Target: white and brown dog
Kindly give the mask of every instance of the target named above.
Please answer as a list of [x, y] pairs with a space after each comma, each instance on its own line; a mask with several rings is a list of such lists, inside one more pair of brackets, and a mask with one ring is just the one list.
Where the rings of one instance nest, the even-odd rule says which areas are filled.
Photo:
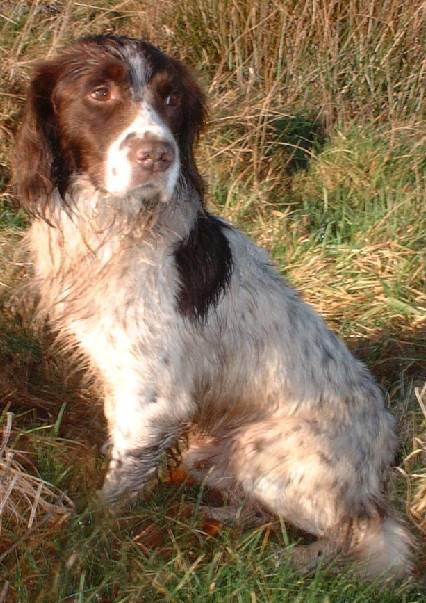
[[34, 217], [28, 238], [41, 305], [60, 330], [70, 335], [89, 358], [105, 388], [105, 409], [112, 445], [112, 456], [104, 487], [105, 498], [110, 501], [144, 486], [152, 476], [164, 451], [191, 425], [201, 433], [186, 454], [186, 467], [199, 479], [221, 489], [236, 490], [319, 539], [301, 554], [309, 560], [326, 553], [346, 552], [361, 561], [363, 574], [402, 576], [410, 572], [410, 535], [391, 513], [384, 494], [384, 478], [396, 448], [393, 418], [385, 409], [382, 395], [372, 376], [316, 314], [276, 272], [266, 254], [235, 228], [208, 213], [203, 203], [203, 182], [194, 163], [193, 148], [204, 119], [204, 96], [185, 67], [145, 41], [107, 35], [84, 38], [54, 57], [38, 64], [33, 75], [17, 145], [16, 182], [20, 202]]

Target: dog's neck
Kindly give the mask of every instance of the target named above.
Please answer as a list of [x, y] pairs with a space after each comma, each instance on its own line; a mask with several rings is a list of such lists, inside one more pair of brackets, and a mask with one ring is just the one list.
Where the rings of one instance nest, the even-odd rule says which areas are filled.
[[185, 239], [191, 230], [199, 212], [203, 210], [203, 204], [199, 194], [186, 180], [180, 179], [171, 198], [166, 201], [158, 197], [144, 198], [140, 192], [136, 191], [123, 196], [114, 196], [103, 192], [96, 188], [87, 177], [79, 176], [72, 184], [63, 200], [57, 191], [53, 194], [51, 208], [47, 217], [48, 222], [60, 230], [71, 228], [77, 229], [87, 242], [94, 243], [96, 248], [100, 241], [111, 242], [125, 239], [141, 244], [145, 242], [152, 244], [163, 242], [172, 245], [177, 241]]

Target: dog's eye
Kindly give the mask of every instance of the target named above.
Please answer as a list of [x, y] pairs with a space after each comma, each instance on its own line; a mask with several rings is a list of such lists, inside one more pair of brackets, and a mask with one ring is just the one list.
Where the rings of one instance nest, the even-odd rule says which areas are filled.
[[173, 107], [177, 106], [177, 105], [179, 101], [179, 97], [177, 93], [170, 93], [165, 97], [165, 101], [164, 101], [167, 106]]
[[89, 95], [91, 99], [98, 101], [107, 101], [111, 99], [111, 91], [109, 86], [105, 85], [100, 85], [98, 86], [97, 86], [91, 90]]

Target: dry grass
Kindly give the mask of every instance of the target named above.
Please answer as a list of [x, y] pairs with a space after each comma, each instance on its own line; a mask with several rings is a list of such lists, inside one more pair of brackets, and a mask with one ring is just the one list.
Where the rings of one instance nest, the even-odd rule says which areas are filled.
[[213, 138], [209, 141], [210, 157], [215, 158], [219, 173], [231, 166], [234, 187], [243, 182], [268, 190], [283, 186], [283, 167], [300, 147], [306, 148], [306, 128], [301, 128], [299, 140], [293, 129], [302, 120], [311, 121], [326, 134], [333, 128], [354, 119], [369, 119], [377, 123], [413, 125], [420, 119], [424, 94], [421, 83], [425, 73], [426, 63], [421, 49], [425, 38], [425, 4], [420, 0], [410, 3], [410, 11], [398, 0], [389, 0], [367, 4], [359, 0], [338, 1], [334, 0], [297, 0], [282, 2], [267, 1], [259, 3], [229, 0], [184, 0], [175, 11], [177, 17], [171, 34], [167, 39], [169, 48], [180, 52], [194, 64], [203, 66], [210, 75], [209, 90], [212, 94], [214, 121]]
[[[33, 464], [26, 459], [26, 453], [9, 447], [9, 441], [12, 437], [12, 426], [13, 414], [8, 412], [4, 421], [3, 438], [0, 448], [0, 490], [1, 494], [0, 507], [0, 534], [3, 521], [14, 525], [19, 529], [25, 528], [23, 536], [27, 538], [29, 534], [28, 530], [33, 531], [57, 515], [68, 515], [74, 508], [72, 501], [62, 492], [35, 475], [29, 473], [28, 464]], [[0, 562], [11, 551], [7, 550], [0, 555]]]
[[[190, 0], [144, 3], [134, 0], [52, 1], [0, 2], [0, 125], [3, 142], [0, 148], [0, 397], [15, 415], [13, 430], [6, 412], [3, 416], [5, 433], [0, 460], [0, 507], [8, 518], [0, 536], [0, 550], [9, 582], [8, 591], [0, 589], [0, 601], [184, 601], [188, 600], [321, 601], [331, 592], [334, 601], [421, 601], [421, 596], [368, 591], [343, 577], [339, 583], [321, 575], [310, 583], [270, 568], [268, 528], [247, 540], [237, 533], [212, 544], [193, 521], [171, 511], [176, 503], [165, 490], [143, 511], [149, 526], [141, 528], [138, 512], [96, 524], [89, 502], [101, 480], [103, 461], [98, 448], [104, 436], [102, 422], [94, 406], [95, 392], [70, 373], [67, 363], [47, 345], [50, 337], [33, 326], [15, 286], [25, 278], [25, 268], [15, 254], [26, 218], [13, 210], [13, 194], [8, 186], [14, 137], [32, 62], [81, 35], [108, 31], [146, 37], [194, 66], [209, 94], [210, 120], [199, 150], [199, 162], [209, 184], [210, 204], [270, 250], [278, 266], [370, 366], [389, 393], [388, 400], [398, 418], [401, 443], [400, 467], [392, 477], [395, 502], [406, 511], [418, 538], [418, 574], [426, 573], [426, 425], [425, 408], [426, 354], [425, 173], [426, 137], [424, 92], [426, 27], [425, 1], [379, 0], [369, 3], [358, 0], [267, 0], [255, 3], [244, 0]], [[71, 503], [61, 492], [73, 497], [77, 508], [70, 519]], [[145, 543], [145, 532], [163, 535]]]
[[413, 450], [404, 460], [404, 466], [409, 481], [408, 498], [408, 506], [411, 516], [419, 531], [426, 537], [426, 384], [421, 388], [416, 388], [415, 392], [423, 417], [424, 432], [415, 437], [413, 443]]

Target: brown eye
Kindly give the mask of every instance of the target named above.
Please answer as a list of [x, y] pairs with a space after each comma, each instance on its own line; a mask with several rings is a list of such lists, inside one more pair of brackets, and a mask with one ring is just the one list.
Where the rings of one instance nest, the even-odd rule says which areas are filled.
[[177, 106], [179, 99], [178, 94], [174, 93], [170, 93], [170, 94], [166, 96], [165, 100], [165, 104], [168, 106], [172, 107]]
[[90, 93], [90, 97], [94, 100], [99, 101], [107, 101], [111, 99], [111, 92], [110, 88], [106, 85], [101, 85], [92, 89]]

